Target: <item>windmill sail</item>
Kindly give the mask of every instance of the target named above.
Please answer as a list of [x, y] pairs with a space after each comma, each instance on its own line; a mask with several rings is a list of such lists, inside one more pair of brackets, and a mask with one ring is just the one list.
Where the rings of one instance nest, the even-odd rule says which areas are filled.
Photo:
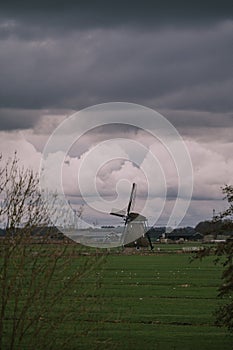
[[125, 211], [124, 210], [112, 209], [111, 213], [110, 214], [110, 215], [114, 215], [120, 217], [125, 217]]
[[127, 209], [127, 216], [129, 215], [132, 207], [133, 207], [135, 199], [136, 191], [136, 185], [137, 184], [133, 183], [131, 192], [129, 201]]

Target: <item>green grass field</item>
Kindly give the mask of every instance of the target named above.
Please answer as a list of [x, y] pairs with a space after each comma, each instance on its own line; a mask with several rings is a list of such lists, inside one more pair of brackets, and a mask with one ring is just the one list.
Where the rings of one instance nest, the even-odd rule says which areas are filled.
[[[190, 254], [177, 254], [174, 246], [170, 246], [172, 254], [168, 248], [161, 246], [161, 250], [150, 255], [124, 255], [120, 254], [108, 255], [105, 263], [85, 276], [78, 285], [73, 285], [65, 295], [61, 295], [59, 302], [52, 307], [47, 306], [49, 315], [47, 323], [51, 322], [51, 332], [46, 332], [46, 337], [52, 348], [77, 349], [150, 349], [213, 350], [232, 350], [232, 337], [225, 329], [214, 326], [214, 319], [213, 312], [222, 301], [217, 298], [217, 289], [220, 283], [221, 265], [215, 266], [211, 257], [207, 258], [202, 261], [196, 260], [190, 263]], [[82, 258], [74, 255], [70, 262], [70, 274], [75, 271], [83, 260], [90, 259], [90, 255]], [[55, 288], [63, 281], [70, 278], [66, 271], [65, 277], [55, 273], [55, 281], [49, 288]], [[30, 349], [32, 342], [29, 331], [28, 339], [26, 335], [20, 349]], [[10, 314], [5, 332], [5, 349], [8, 349], [7, 332], [11, 332], [11, 321]], [[43, 339], [41, 339], [46, 345], [46, 340], [42, 333]], [[53, 337], [53, 342], [49, 342], [49, 337]], [[67, 345], [63, 342], [67, 338]]]
[[106, 318], [102, 331], [98, 334], [102, 337], [110, 337], [117, 348], [124, 349], [172, 349], [232, 349], [232, 339], [225, 330], [214, 327], [213, 312], [219, 302], [216, 298], [221, 268], [214, 266], [211, 257], [202, 262], [196, 261], [190, 264], [188, 255], [178, 254], [166, 255], [150, 256], [122, 256], [110, 257], [107, 264], [102, 272], [103, 282], [101, 291], [104, 302], [103, 313], [101, 317]]

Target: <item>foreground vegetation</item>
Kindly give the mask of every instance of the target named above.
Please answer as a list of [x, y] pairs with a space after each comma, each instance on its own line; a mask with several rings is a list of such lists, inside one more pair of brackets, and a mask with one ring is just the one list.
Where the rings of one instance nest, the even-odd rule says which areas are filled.
[[[32, 327], [27, 330], [18, 348], [16, 339], [14, 348], [27, 349], [56, 349], [102, 349], [106, 348], [129, 349], [178, 349], [222, 349], [226, 350], [232, 348], [232, 338], [224, 328], [217, 328], [214, 324], [213, 312], [222, 301], [217, 299], [217, 289], [219, 285], [222, 270], [221, 265], [214, 265], [212, 256], [201, 262], [197, 260], [190, 263], [190, 254], [177, 253], [174, 245], [172, 249], [173, 253], [161, 250], [149, 255], [139, 255], [109, 254], [101, 264], [96, 264], [96, 259], [86, 251], [82, 250], [77, 245], [68, 247], [67, 252], [70, 263], [68, 269], [61, 269], [64, 257], [64, 253], [58, 263], [45, 292], [35, 294], [36, 299], [31, 305], [30, 312], [24, 322], [30, 322], [42, 306], [43, 312], [39, 324], [35, 324], [36, 330]], [[9, 349], [15, 322], [14, 308], [16, 295], [12, 294], [7, 306], [6, 318], [4, 322], [3, 349]], [[18, 308], [23, 307], [30, 291], [29, 286], [32, 270], [29, 260], [28, 267], [21, 277], [20, 283], [24, 286], [17, 298]], [[43, 245], [39, 247], [43, 253], [38, 257], [38, 261], [42, 267], [46, 259], [53, 257], [58, 248], [54, 245]], [[91, 260], [93, 264], [93, 269], [89, 268], [89, 273], [84, 273], [82, 277], [71, 283], [70, 278], [77, 272], [87, 271], [81, 267]], [[70, 283], [70, 287], [65, 289], [66, 293], [61, 293], [59, 298], [53, 303], [49, 304], [62, 286]], [[29, 251], [35, 255], [39, 250], [36, 245]], [[40, 326], [40, 332], [36, 332]]]

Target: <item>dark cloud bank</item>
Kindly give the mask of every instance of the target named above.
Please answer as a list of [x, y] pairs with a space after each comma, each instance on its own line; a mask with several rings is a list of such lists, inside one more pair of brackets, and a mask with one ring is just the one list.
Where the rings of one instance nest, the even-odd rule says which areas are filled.
[[43, 110], [63, 109], [76, 110], [95, 104], [113, 101], [124, 101], [142, 104], [165, 113], [175, 125], [190, 128], [195, 124], [205, 126], [230, 126], [233, 107], [232, 93], [233, 87], [232, 67], [233, 55], [233, 2], [196, 2], [191, 4], [184, 1], [174, 2], [128, 2], [119, 1], [81, 2], [46, 1], [34, 2], [27, 1], [15, 2], [11, 1], [0, 4], [0, 67], [1, 73], [0, 96], [0, 129], [32, 128], [40, 118]]
[[23, 22], [27, 20], [29, 24], [39, 24], [42, 20], [42, 24], [47, 23], [50, 19], [50, 26], [63, 27], [63, 32], [66, 27], [86, 28], [103, 26], [110, 27], [122, 25], [135, 25], [156, 26], [166, 23], [187, 24], [192, 24], [198, 21], [198, 24], [209, 22], [221, 19], [231, 19], [233, 15], [232, 13], [233, 7], [231, 1], [223, 1], [219, 2], [213, 1], [204, 1], [188, 2], [184, 0], [175, 2], [171, 1], [124, 1], [120, 0], [116, 2], [104, 0], [94, 2], [92, 1], [53, 1], [8, 1], [1, 4], [1, 11], [4, 16], [8, 18], [15, 18], [19, 21]]

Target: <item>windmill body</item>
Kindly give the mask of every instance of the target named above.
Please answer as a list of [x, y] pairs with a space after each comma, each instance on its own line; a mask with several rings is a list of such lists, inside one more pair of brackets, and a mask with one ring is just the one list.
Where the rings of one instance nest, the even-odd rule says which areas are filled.
[[136, 191], [136, 185], [137, 184], [133, 183], [129, 201], [126, 212], [123, 210], [112, 210], [111, 215], [114, 215], [123, 218], [125, 223], [124, 229], [121, 240], [121, 244], [124, 245], [133, 242], [141, 237], [147, 236], [151, 249], [153, 249], [153, 247], [150, 239], [148, 235], [147, 234], [148, 229], [147, 226], [147, 218], [144, 216], [138, 213], [131, 211], [133, 207], [135, 201]]

